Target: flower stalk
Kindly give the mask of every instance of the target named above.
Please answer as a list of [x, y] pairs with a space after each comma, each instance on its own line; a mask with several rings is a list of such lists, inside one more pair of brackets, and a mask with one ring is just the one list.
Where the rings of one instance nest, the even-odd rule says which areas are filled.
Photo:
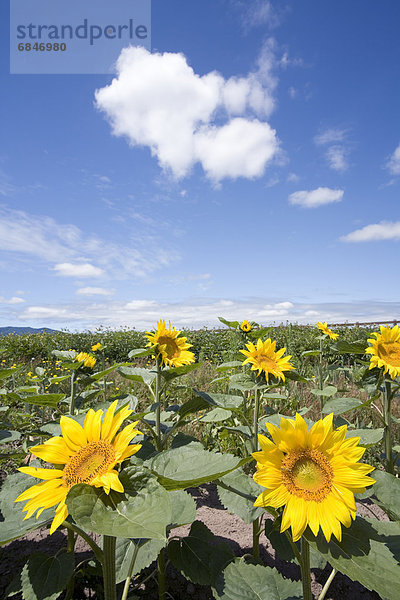
[[386, 466], [386, 471], [394, 475], [394, 465], [392, 449], [392, 434], [391, 411], [391, 402], [393, 394], [392, 395], [391, 381], [386, 379], [385, 380], [385, 385], [383, 403], [383, 413], [385, 425], [384, 426], [384, 442], [385, 446]]
[[303, 600], [312, 600], [311, 583], [310, 560], [310, 549], [308, 541], [303, 536], [301, 539], [301, 563], [300, 563], [302, 578]]
[[115, 562], [116, 540], [114, 536], [103, 535], [103, 551], [104, 555], [103, 568], [104, 592], [104, 600], [116, 600], [116, 571]]

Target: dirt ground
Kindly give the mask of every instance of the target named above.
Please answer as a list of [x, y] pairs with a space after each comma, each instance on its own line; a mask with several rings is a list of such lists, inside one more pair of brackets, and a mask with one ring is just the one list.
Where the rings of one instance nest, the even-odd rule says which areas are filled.
[[[252, 526], [245, 524], [238, 516], [229, 514], [221, 504], [214, 484], [206, 484], [198, 488], [188, 490], [197, 502], [197, 520], [204, 522], [211, 531], [222, 540], [229, 543], [235, 555], [240, 556], [251, 552], [252, 542]], [[5, 589], [16, 573], [20, 572], [28, 556], [35, 551], [41, 551], [48, 554], [53, 554], [61, 547], [66, 546], [66, 535], [60, 530], [49, 536], [45, 528], [31, 533], [0, 548], [0, 599], [5, 598]], [[195, 585], [188, 581], [169, 564], [167, 574], [167, 596], [169, 600], [212, 600], [213, 596], [210, 587]], [[326, 596], [327, 600], [380, 600], [378, 594], [367, 590], [357, 582], [352, 582], [349, 578], [338, 573], [335, 577]], [[262, 534], [260, 540], [260, 557], [264, 564], [276, 567], [283, 576], [300, 580], [300, 568], [294, 564], [283, 561], [277, 557], [267, 538]], [[315, 598], [317, 598], [331, 570], [328, 564], [324, 570], [313, 569], [312, 580], [312, 590]], [[358, 504], [358, 514], [371, 517], [373, 512], [376, 518], [387, 520], [386, 514], [370, 501], [366, 500]], [[151, 600], [157, 600], [157, 582], [151, 577], [142, 588], [138, 590], [136, 598]], [[79, 538], [76, 546], [78, 563], [89, 556], [89, 547]], [[184, 526], [173, 530], [173, 535], [187, 535], [191, 526]], [[86, 590], [84, 597], [95, 599], [97, 596], [96, 592]], [[17, 600], [20, 596], [16, 595], [12, 597]], [[73, 600], [79, 600], [74, 594]]]

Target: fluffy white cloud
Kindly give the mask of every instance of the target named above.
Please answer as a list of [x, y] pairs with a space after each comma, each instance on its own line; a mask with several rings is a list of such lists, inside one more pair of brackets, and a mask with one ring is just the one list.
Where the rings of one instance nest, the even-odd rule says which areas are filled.
[[298, 205], [304, 208], [313, 208], [332, 203], [341, 202], [344, 192], [343, 190], [327, 188], [328, 187], [320, 187], [316, 189], [308, 191], [299, 191], [292, 193], [289, 197], [289, 204]]
[[396, 222], [388, 222], [382, 221], [381, 223], [368, 225], [360, 229], [354, 231], [342, 237], [341, 240], [347, 242], [363, 242], [385, 240], [400, 240], [400, 221]]
[[153, 54], [142, 48], [131, 47], [123, 49], [117, 62], [117, 76], [110, 85], [96, 91], [95, 96], [98, 109], [104, 112], [111, 124], [113, 135], [126, 137], [131, 146], [148, 146], [163, 168], [171, 171], [177, 179], [189, 174], [192, 167], [199, 162], [210, 179], [218, 181], [226, 177], [258, 177], [263, 174], [268, 163], [278, 151], [279, 143], [275, 132], [266, 121], [274, 106], [273, 92], [277, 82], [272, 72], [276, 62], [274, 54], [274, 42], [268, 41], [265, 45], [258, 61], [256, 70], [245, 77], [233, 77], [226, 80], [216, 71], [200, 76], [189, 66], [184, 55], [175, 53]]
[[387, 162], [386, 167], [392, 175], [396, 175], [394, 176], [400, 175], [400, 144], [399, 144], [392, 154]]
[[98, 295], [101, 296], [111, 296], [115, 294], [114, 290], [98, 287], [92, 287], [88, 286], [90, 287], [85, 287], [77, 289], [76, 293], [77, 295], [88, 296]]
[[59, 263], [54, 266], [54, 270], [56, 271], [58, 275], [69, 277], [85, 278], [100, 277], [105, 274], [103, 270], [89, 263]]
[[327, 149], [326, 155], [329, 165], [332, 169], [339, 172], [345, 172], [348, 168], [348, 163], [346, 158], [347, 154], [347, 150], [342, 146], [335, 145]]
[[343, 172], [348, 168], [347, 156], [349, 152], [348, 144], [339, 144], [339, 142], [346, 142], [347, 130], [331, 128], [333, 129], [328, 129], [320, 133], [314, 137], [314, 141], [317, 146], [329, 146], [326, 151], [326, 157], [329, 165], [334, 171]]
[[25, 299], [24, 299], [20, 297], [14, 296], [9, 299], [0, 296], [0, 304], [6, 304], [11, 305], [20, 304], [25, 302]]

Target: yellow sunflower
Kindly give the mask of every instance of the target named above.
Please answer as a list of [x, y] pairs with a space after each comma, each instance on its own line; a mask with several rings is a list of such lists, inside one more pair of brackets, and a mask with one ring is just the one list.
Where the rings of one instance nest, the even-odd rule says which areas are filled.
[[180, 367], [195, 362], [195, 358], [194, 353], [188, 350], [192, 345], [187, 343], [187, 338], [180, 335], [180, 331], [175, 328], [171, 329], [171, 325], [170, 321], [167, 329], [165, 320], [161, 320], [157, 322], [157, 330], [154, 332], [147, 332], [146, 336], [149, 341], [149, 346], [156, 345], [158, 353], [156, 357], [161, 359], [161, 363], [166, 366], [173, 367]]
[[243, 332], [249, 332], [251, 329], [252, 328], [251, 325], [248, 320], [245, 320], [241, 323], [240, 328]]
[[322, 323], [318, 321], [317, 326], [325, 335], [329, 336], [330, 339], [335, 340], [339, 337], [339, 334], [335, 333], [327, 326], [327, 322]]
[[96, 362], [96, 358], [87, 353], [83, 352], [81, 352], [75, 357], [75, 361], [83, 361], [83, 365], [84, 367], [93, 368]]
[[244, 365], [248, 363], [251, 364], [251, 370], [258, 370], [257, 376], [263, 371], [268, 382], [269, 373], [270, 374], [282, 381], [285, 381], [284, 371], [288, 371], [295, 368], [289, 361], [292, 355], [282, 357], [286, 350], [285, 347], [276, 352], [275, 353], [276, 341], [272, 342], [270, 338], [264, 342], [258, 338], [256, 346], [252, 343], [246, 344], [247, 350], [240, 350], [247, 358], [242, 364]]
[[141, 432], [135, 429], [138, 421], [130, 424], [117, 433], [122, 423], [133, 411], [125, 407], [114, 414], [118, 401], [114, 401], [106, 412], [102, 423], [103, 410], [88, 409], [83, 427], [74, 420], [65, 416], [61, 417], [60, 423], [62, 436], [52, 437], [43, 444], [30, 448], [31, 453], [45, 461], [58, 466], [55, 468], [21, 467], [19, 471], [45, 481], [26, 489], [15, 501], [29, 500], [23, 509], [27, 513], [24, 520], [30, 517], [38, 510], [37, 517], [47, 508], [57, 505], [54, 518], [50, 530], [51, 535], [69, 515], [65, 501], [69, 490], [76, 484], [83, 483], [103, 488], [108, 495], [111, 489], [121, 492], [125, 491], [114, 467], [140, 450], [141, 444], [130, 445], [131, 440]]
[[345, 439], [347, 426], [343, 425], [333, 432], [333, 412], [323, 419], [316, 422], [310, 430], [301, 416], [296, 414], [295, 420], [282, 418], [279, 428], [269, 423], [265, 423], [273, 441], [262, 435], [258, 435], [261, 451], [252, 453], [257, 462], [257, 473], [253, 476], [256, 482], [267, 489], [258, 496], [254, 506], [279, 508], [285, 505], [282, 517], [281, 533], [291, 527], [293, 541], [298, 541], [308, 525], [316, 536], [320, 528], [329, 543], [332, 533], [340, 542], [342, 533], [341, 526], [349, 527], [356, 514], [356, 507], [354, 493], [361, 493], [375, 481], [366, 475], [375, 469], [371, 465], [358, 463], [366, 449], [358, 446], [360, 438], [356, 437]]
[[91, 349], [94, 352], [103, 350], [103, 346], [102, 345], [99, 341], [98, 343], [94, 344]]
[[389, 374], [392, 379], [400, 375], [400, 330], [397, 324], [393, 328], [382, 326], [380, 328], [380, 334], [376, 332], [372, 333], [377, 339], [368, 339], [368, 342], [372, 345], [366, 349], [366, 353], [371, 354], [370, 363], [370, 369], [375, 367], [384, 368], [384, 372]]

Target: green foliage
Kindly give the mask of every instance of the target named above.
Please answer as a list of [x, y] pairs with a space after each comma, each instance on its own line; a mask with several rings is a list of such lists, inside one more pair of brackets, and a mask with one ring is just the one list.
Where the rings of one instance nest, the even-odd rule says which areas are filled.
[[264, 489], [254, 482], [253, 478], [248, 475], [241, 469], [236, 470], [222, 477], [218, 484], [218, 493], [220, 500], [223, 505], [229, 512], [237, 515], [246, 523], [250, 524], [264, 513], [264, 509], [255, 507], [254, 502], [256, 498]]
[[36, 552], [30, 556], [22, 571], [21, 578], [21, 582], [22, 592], [24, 600], [55, 600], [65, 588], [73, 573], [75, 560], [73, 553], [62, 553], [55, 556], [48, 556], [40, 552]]

